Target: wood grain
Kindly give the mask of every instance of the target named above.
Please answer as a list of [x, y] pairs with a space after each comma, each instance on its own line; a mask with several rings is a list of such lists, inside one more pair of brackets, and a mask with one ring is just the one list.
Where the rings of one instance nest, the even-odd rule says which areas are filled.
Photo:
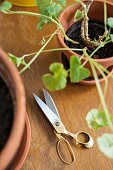
[[[32, 133], [30, 150], [26, 160], [21, 170], [71, 170], [108, 170], [113, 169], [113, 160], [106, 158], [103, 154], [99, 152], [96, 142], [97, 137], [102, 134], [106, 132], [110, 132], [109, 128], [103, 128], [96, 132], [88, 128], [85, 118], [88, 111], [93, 108], [97, 108], [100, 100], [95, 86], [89, 86], [77, 84], [72, 84], [68, 83], [68, 86], [64, 90], [50, 93], [55, 101], [61, 116], [63, 122], [68, 130], [73, 132], [77, 132], [80, 130], [84, 130], [90, 133], [93, 138], [95, 142], [94, 147], [90, 149], [85, 149], [73, 146], [76, 158], [75, 164], [68, 166], [63, 163], [59, 158], [56, 152], [56, 142], [57, 140], [53, 132], [53, 130], [48, 121], [38, 107], [32, 96], [32, 91], [38, 95], [43, 99], [42, 92], [42, 88], [44, 88], [41, 78], [43, 74], [48, 72], [48, 68], [49, 64], [55, 61], [60, 61], [60, 52], [51, 52], [47, 53], [42, 53], [32, 65], [30, 69], [23, 73], [22, 77], [25, 88], [26, 94], [27, 103], [26, 103], [28, 115], [29, 115], [31, 125]], [[0, 14], [0, 46], [6, 51], [14, 54], [20, 56], [26, 53], [34, 52], [38, 50], [40, 46], [40, 41], [43, 35], [47, 35], [55, 30], [55, 26], [51, 25], [49, 27], [45, 27], [43, 31], [41, 32], [36, 31], [36, 27], [38, 19], [34, 17], [12, 15], [8, 15]], [[106, 98], [109, 110], [112, 114], [113, 110], [113, 80], [109, 79], [109, 86], [107, 98]], [[58, 45], [55, 37], [52, 42], [49, 44], [48, 48], [57, 47]], [[15, 7], [16, 9], [21, 10], [36, 11], [36, 7], [29, 8]], [[69, 5], [74, 1], [70, 0]]]

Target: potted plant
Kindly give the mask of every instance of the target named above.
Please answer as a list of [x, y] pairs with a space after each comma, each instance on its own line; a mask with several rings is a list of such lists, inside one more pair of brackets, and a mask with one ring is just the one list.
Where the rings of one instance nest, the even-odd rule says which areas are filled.
[[[69, 7], [62, 13], [59, 18], [57, 17], [62, 10], [62, 6], [66, 5], [66, 0], [61, 0], [53, 1], [49, 0], [47, 1], [41, 0], [43, 1], [36, 0], [40, 13], [36, 13], [24, 11], [13, 11], [8, 9], [2, 8], [2, 12], [6, 14], [20, 14], [29, 15], [41, 18], [38, 24], [38, 29], [42, 29], [44, 25], [52, 22], [57, 25], [55, 32], [47, 36], [43, 37], [42, 42], [42, 47], [36, 52], [29, 54], [23, 56], [19, 58], [11, 54], [9, 54], [10, 59], [19, 67], [21, 65], [25, 66], [19, 71], [22, 73], [34, 62], [41, 52], [55, 51], [59, 50], [64, 52], [70, 63], [70, 67], [67, 71], [61, 63], [55, 63], [51, 64], [49, 70], [54, 74], [47, 74], [43, 76], [43, 81], [47, 88], [51, 90], [56, 90], [63, 89], [66, 85], [68, 76], [70, 77], [70, 81], [75, 83], [85, 79], [92, 75], [95, 81], [100, 98], [100, 105], [98, 109], [92, 109], [87, 115], [86, 119], [90, 128], [98, 129], [108, 124], [112, 132], [113, 129], [112, 118], [108, 110], [105, 100], [106, 92], [108, 85], [108, 81], [105, 74], [109, 74], [112, 78], [112, 71], [110, 74], [109, 66], [113, 65], [113, 60], [111, 47], [113, 46], [113, 36], [112, 32], [113, 26], [113, 4], [104, 0], [88, 0], [86, 1], [76, 0], [76, 4]], [[113, 133], [103, 135], [97, 139], [99, 148], [103, 153], [109, 157], [113, 158], [113, 152], [111, 152], [113, 148], [113, 143], [112, 145], [113, 137]], [[44, 49], [47, 45], [52, 39], [56, 34], [60, 43], [60, 48], [45, 50]], [[105, 82], [104, 90], [102, 90], [99, 79], [100, 73], [103, 78]], [[26, 63], [25, 58], [34, 55], [28, 63]], [[108, 48], [109, 44], [111, 46]], [[106, 50], [108, 52], [105, 54]], [[94, 33], [94, 31], [98, 31]], [[108, 53], [110, 50], [110, 54]]]
[[21, 141], [23, 135], [25, 124], [25, 95], [23, 85], [19, 74], [16, 68], [8, 58], [7, 54], [0, 48], [0, 86], [1, 90], [0, 97], [0, 109], [1, 107], [0, 116], [0, 169], [4, 169], [7, 167], [14, 157], [17, 151]]

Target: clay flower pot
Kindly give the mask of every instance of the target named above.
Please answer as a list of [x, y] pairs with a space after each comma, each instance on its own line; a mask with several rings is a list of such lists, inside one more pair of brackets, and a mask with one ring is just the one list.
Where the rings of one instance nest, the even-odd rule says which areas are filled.
[[[76, 10], [81, 8], [81, 5], [78, 3], [75, 4], [67, 8], [60, 14], [59, 19], [59, 20], [63, 27], [65, 31], [66, 32], [74, 23], [74, 15], [76, 11]], [[103, 0], [95, 0], [91, 6], [89, 12], [88, 11], [88, 16], [90, 19], [102, 22], [104, 22], [104, 5]], [[104, 66], [106, 69], [113, 65], [113, 57], [109, 57], [111, 58], [99, 59], [93, 59], [97, 62]], [[64, 42], [64, 37], [61, 31], [59, 31], [59, 33], [57, 35], [60, 47], [62, 48], [66, 48], [68, 47]], [[113, 3], [111, 2], [107, 2], [107, 6], [108, 16], [106, 17], [113, 17]], [[68, 59], [69, 60], [72, 55], [76, 55], [76, 56], [80, 57], [80, 55], [70, 50], [68, 51], [63, 51], [63, 52]], [[90, 71], [92, 77], [92, 73], [91, 68], [89, 63], [88, 63], [84, 66], [90, 70]], [[82, 60], [82, 64], [86, 59], [85, 56]], [[99, 73], [97, 72], [97, 74], [101, 74]], [[85, 1], [83, 2], [88, 2], [86, 1]]]
[[25, 7], [30, 6], [36, 6], [36, 1], [34, 0], [10, 0], [8, 1], [15, 5], [22, 6], [27, 6]]
[[0, 154], [0, 170], [5, 170], [6, 168], [13, 159], [18, 149], [23, 135], [25, 124], [25, 95], [23, 85], [20, 77], [18, 72], [16, 68], [8, 58], [8, 57], [4, 51], [0, 48], [0, 75], [6, 83], [11, 93], [14, 105], [14, 114], [13, 123], [9, 138], [8, 139], [5, 145], [1, 151]]

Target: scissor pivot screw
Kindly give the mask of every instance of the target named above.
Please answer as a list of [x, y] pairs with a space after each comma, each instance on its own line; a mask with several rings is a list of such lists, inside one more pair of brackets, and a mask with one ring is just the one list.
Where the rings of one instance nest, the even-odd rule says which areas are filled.
[[55, 122], [55, 125], [58, 126], [60, 125], [60, 122]]

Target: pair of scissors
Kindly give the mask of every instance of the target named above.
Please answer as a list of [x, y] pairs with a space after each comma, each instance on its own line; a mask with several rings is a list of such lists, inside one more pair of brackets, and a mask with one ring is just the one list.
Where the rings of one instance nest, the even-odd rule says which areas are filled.
[[[52, 125], [54, 129], [54, 132], [56, 136], [58, 139], [56, 147], [57, 151], [58, 154], [60, 158], [63, 162], [67, 164], [71, 164], [75, 162], [75, 155], [71, 146], [67, 139], [65, 139], [65, 135], [66, 136], [73, 138], [75, 141], [76, 145], [82, 145], [83, 147], [90, 148], [93, 146], [93, 142], [94, 143], [92, 138], [88, 133], [83, 131], [79, 131], [79, 132], [75, 134], [68, 131], [66, 129], [64, 125], [61, 120], [59, 113], [53, 100], [49, 93], [45, 90], [43, 88], [43, 92], [46, 104], [37, 96], [33, 93], [33, 95], [36, 101], [43, 112]], [[70, 154], [70, 156], [71, 160], [65, 160], [62, 155], [60, 151], [60, 146], [61, 142], [63, 142], [65, 143]], [[79, 139], [82, 134], [85, 139], [85, 141], [82, 141]]]

